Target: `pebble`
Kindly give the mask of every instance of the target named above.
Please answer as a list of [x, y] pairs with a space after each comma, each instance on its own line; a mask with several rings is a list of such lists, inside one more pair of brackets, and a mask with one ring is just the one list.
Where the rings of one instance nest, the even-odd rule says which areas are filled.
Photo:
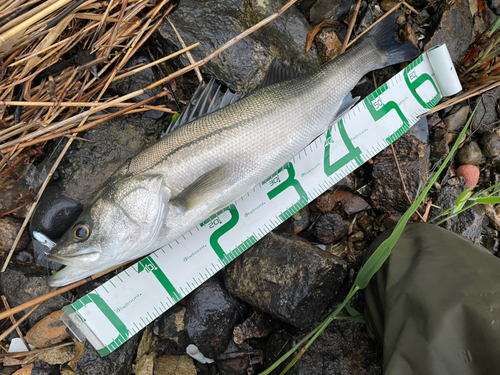
[[319, 242], [326, 244], [330, 244], [340, 240], [348, 235], [349, 226], [348, 222], [342, 218], [339, 214], [333, 213], [327, 213], [322, 215], [321, 216], [315, 226], [316, 232], [316, 236]]
[[44, 348], [53, 346], [71, 337], [66, 326], [61, 320], [62, 310], [58, 310], [45, 317], [35, 324], [26, 334], [26, 341], [30, 344], [38, 348]]
[[460, 176], [464, 178], [466, 182], [466, 188], [469, 188], [473, 186], [477, 185], [478, 181], [479, 181], [480, 171], [478, 167], [474, 165], [466, 164], [468, 165], [463, 165], [461, 166], [456, 170], [457, 176]]
[[226, 267], [225, 282], [227, 287], [230, 292], [256, 308], [292, 325], [302, 328], [309, 328], [317, 323], [322, 317], [329, 304], [333, 302], [337, 291], [345, 277], [348, 264], [339, 258], [315, 247], [305, 240], [295, 235], [283, 234], [278, 234], [271, 232]]
[[384, 0], [380, 3], [380, 7], [386, 12], [393, 8], [396, 4], [394, 1], [390, 0]]
[[469, 115], [469, 106], [454, 106], [450, 113], [443, 119], [443, 122], [447, 131], [452, 132], [456, 132], [460, 130], [464, 126], [468, 119]]
[[230, 341], [234, 323], [238, 317], [238, 304], [234, 298], [225, 290], [217, 278], [212, 277], [193, 292], [187, 300], [185, 321], [187, 333], [192, 341], [198, 348], [203, 355], [209, 358], [214, 358], [225, 350]]
[[186, 329], [185, 322], [186, 307], [179, 305], [175, 305], [168, 310], [157, 319], [154, 323], [153, 332], [162, 340], [168, 341], [174, 344], [180, 352], [184, 352], [189, 344], [191, 343]]
[[268, 336], [271, 333], [273, 328], [271, 318], [265, 314], [255, 312], [241, 324], [235, 327], [233, 331], [233, 340], [236, 344], [240, 345], [246, 340], [250, 338], [260, 338]]
[[481, 164], [483, 161], [483, 157], [480, 146], [474, 141], [470, 141], [462, 146], [458, 151], [455, 160], [458, 165], [464, 165], [468, 164], [477, 165]]
[[336, 190], [332, 195], [333, 201], [335, 205], [340, 203], [345, 212], [349, 215], [360, 212], [366, 210], [370, 208], [369, 204], [362, 198], [357, 195], [345, 190]]
[[310, 11], [310, 19], [313, 24], [318, 24], [324, 20], [330, 18], [330, 19], [339, 20], [348, 12], [353, 2], [349, 0], [318, 0], [312, 7]]
[[481, 140], [482, 149], [484, 153], [487, 157], [493, 158], [499, 156], [500, 156], [500, 136], [495, 132], [489, 132], [484, 134]]
[[300, 233], [308, 227], [310, 222], [310, 215], [308, 206], [306, 206], [300, 210], [296, 214], [292, 216], [291, 221], [293, 232], [296, 234]]
[[[22, 225], [23, 220], [19, 219], [9, 216], [5, 216], [0, 218], [0, 259], [1, 261], [5, 260], [12, 247]], [[22, 236], [15, 250], [16, 252], [25, 249], [28, 245], [30, 240], [29, 236], [25, 231]]]
[[323, 63], [329, 62], [335, 58], [340, 55], [342, 47], [342, 43], [333, 29], [324, 29], [318, 33], [315, 38], [316, 44], [318, 48], [318, 52]]
[[154, 375], [197, 375], [197, 371], [192, 358], [187, 355], [176, 356], [174, 355], [164, 355], [160, 357], [155, 359], [154, 364]]

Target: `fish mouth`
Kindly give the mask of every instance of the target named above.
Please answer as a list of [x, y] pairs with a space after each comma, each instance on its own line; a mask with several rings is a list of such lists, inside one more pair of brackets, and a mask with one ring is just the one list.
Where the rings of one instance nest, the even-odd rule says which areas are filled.
[[67, 266], [48, 278], [48, 285], [51, 287], [59, 287], [67, 285], [81, 280], [93, 275], [94, 274], [100, 271], [95, 269], [84, 269]]
[[62, 264], [68, 266], [77, 266], [82, 269], [94, 268], [94, 263], [100, 259], [100, 253], [99, 249], [90, 247], [72, 253], [66, 254], [59, 254], [56, 252], [54, 253], [50, 252], [47, 256], [48, 260]]

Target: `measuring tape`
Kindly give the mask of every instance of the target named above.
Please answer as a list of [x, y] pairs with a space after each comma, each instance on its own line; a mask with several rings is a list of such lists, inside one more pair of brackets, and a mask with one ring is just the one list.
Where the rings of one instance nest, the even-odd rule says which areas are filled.
[[441, 98], [462, 90], [446, 47], [440, 46], [425, 53], [357, 105], [339, 121], [271, 176], [232, 204], [221, 210], [179, 238], [117, 275], [74, 303], [63, 308], [64, 313], [62, 319], [81, 342], [86, 338], [102, 356], [109, 354], [208, 279], [267, 234], [325, 191], [404, 134], [417, 121], [419, 116], [437, 104]]

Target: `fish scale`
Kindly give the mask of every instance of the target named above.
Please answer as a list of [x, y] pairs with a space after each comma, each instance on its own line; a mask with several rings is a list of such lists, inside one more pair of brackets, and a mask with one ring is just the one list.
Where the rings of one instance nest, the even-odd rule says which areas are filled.
[[162, 248], [119, 274], [76, 302], [64, 308], [63, 320], [79, 339], [88, 339], [101, 355], [106, 355], [113, 351], [242, 253], [267, 233], [297, 212], [315, 198], [393, 142], [403, 134], [445, 95], [451, 95], [461, 88], [446, 47], [442, 46], [424, 54], [366, 98], [283, 166], [247, 193]]

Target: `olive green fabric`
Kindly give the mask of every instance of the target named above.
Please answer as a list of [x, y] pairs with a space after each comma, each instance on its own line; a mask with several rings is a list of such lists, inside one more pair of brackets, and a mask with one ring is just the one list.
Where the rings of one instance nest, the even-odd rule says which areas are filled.
[[[374, 338], [383, 345], [384, 375], [437, 375], [500, 374], [500, 259], [462, 236], [430, 224], [410, 224], [406, 228], [388, 260], [371, 281], [365, 292], [367, 328]], [[386, 232], [376, 239], [370, 250], [370, 254], [390, 234]]]

